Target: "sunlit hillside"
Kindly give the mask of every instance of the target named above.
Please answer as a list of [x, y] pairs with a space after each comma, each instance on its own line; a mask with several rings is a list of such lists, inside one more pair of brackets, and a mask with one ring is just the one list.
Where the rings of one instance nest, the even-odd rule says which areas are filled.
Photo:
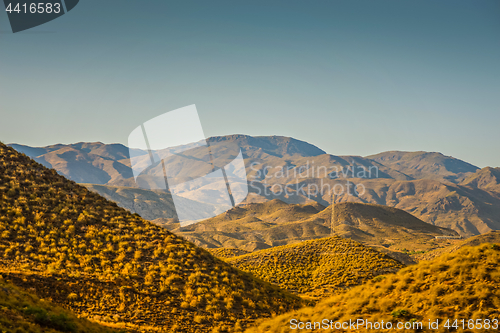
[[173, 232], [181, 235], [197, 245], [208, 248], [224, 247], [229, 248], [237, 248], [247, 251], [252, 251], [296, 242], [304, 240], [324, 237], [329, 235], [330, 231], [328, 227], [314, 223], [297, 224], [296, 222], [309, 217], [321, 211], [326, 207], [316, 203], [306, 204], [289, 204], [277, 199], [262, 203], [254, 203], [236, 207], [211, 219], [180, 228], [179, 223], [169, 219], [158, 219], [153, 221]]
[[388, 253], [428, 251], [432, 249], [450, 245], [452, 241], [445, 239], [436, 239], [436, 236], [460, 236], [455, 231], [427, 223], [400, 209], [379, 205], [350, 202], [336, 203], [333, 215], [331, 205], [327, 208], [316, 203], [304, 204], [288, 204], [276, 199], [262, 203], [254, 203], [236, 207], [218, 216], [181, 228], [178, 223], [171, 219], [159, 219], [154, 222], [182, 236], [199, 246], [207, 248], [237, 248], [247, 251], [252, 251], [301, 242], [307, 240], [329, 237], [333, 234], [352, 239], [367, 245], [375, 247]]
[[285, 289], [310, 296], [318, 297], [359, 284], [364, 281], [378, 275], [397, 271], [405, 265], [379, 252], [354, 241], [337, 237], [330, 237], [257, 251], [237, 257], [230, 258], [226, 261], [238, 268], [251, 273], [265, 280], [276, 284]]
[[119, 207], [113, 203], [46, 168], [12, 149], [0, 143], [0, 272], [14, 283], [31, 290], [41, 298], [50, 299], [84, 317], [114, 326], [145, 331], [190, 332], [237, 331], [256, 318], [282, 312], [300, 306], [301, 299], [236, 269], [183, 239]]
[[[449, 332], [445, 325], [452, 327], [456, 318], [457, 332], [493, 332], [495, 325], [498, 329], [500, 315], [500, 245], [484, 244], [476, 247], [465, 247], [454, 253], [444, 255], [403, 269], [395, 274], [379, 276], [364, 284], [324, 300], [313, 307], [308, 307], [265, 321], [246, 332], [295, 332], [292, 319], [303, 322], [304, 328], [307, 322], [320, 322], [326, 318], [334, 323], [360, 319], [365, 322], [391, 323], [395, 329], [399, 322], [413, 328], [421, 322], [423, 331], [430, 332]], [[362, 326], [355, 328], [346, 325], [347, 329], [331, 331], [358, 332], [374, 332], [373, 326]], [[429, 329], [428, 321], [434, 322], [439, 319], [439, 329]], [[418, 332], [417, 328], [406, 331]], [[301, 332], [313, 332], [305, 329]]]
[[232, 248], [211, 248], [213, 249], [208, 249], [208, 253], [209, 252], [216, 257], [221, 258], [230, 258], [240, 256], [246, 254], [250, 253], [249, 252], [244, 250]]

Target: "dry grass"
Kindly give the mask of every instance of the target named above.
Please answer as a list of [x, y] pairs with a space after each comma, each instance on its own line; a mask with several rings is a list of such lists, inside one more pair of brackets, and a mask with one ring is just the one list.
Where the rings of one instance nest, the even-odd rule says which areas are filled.
[[0, 275], [0, 332], [7, 333], [54, 333], [65, 332], [74, 333], [78, 332], [93, 333], [111, 333], [116, 331], [104, 326], [99, 325], [82, 318], [78, 318], [70, 312], [54, 305], [50, 302], [42, 300], [35, 296], [26, 292], [6, 281]]
[[[418, 321], [453, 319], [500, 319], [500, 245], [484, 244], [476, 247], [464, 247], [455, 253], [449, 254], [402, 269], [398, 273], [380, 277], [320, 302], [314, 308], [304, 308], [269, 320], [265, 320], [247, 332], [291, 332], [289, 320], [295, 318], [304, 322], [320, 321], [325, 318], [340, 322], [361, 318], [372, 322], [384, 320], [393, 322]], [[448, 332], [442, 325], [439, 330], [432, 330], [432, 332]], [[489, 330], [481, 329], [473, 332], [488, 332]], [[359, 329], [352, 331], [363, 332], [367, 330]]]
[[384, 254], [351, 240], [338, 237], [329, 237], [258, 251], [237, 257], [227, 259], [228, 262], [242, 270], [249, 272], [264, 280], [278, 285], [282, 288], [301, 294], [305, 294], [310, 297], [321, 297], [325, 295], [330, 295], [335, 290], [351, 287], [375, 276], [398, 270], [405, 266]]
[[37, 295], [63, 305], [79, 315], [111, 325], [144, 330], [196, 332], [225, 331], [232, 330], [238, 325], [243, 327], [259, 317], [268, 316], [298, 307], [303, 303], [298, 297], [240, 271], [181, 238], [125, 210], [37, 163], [0, 143], [0, 271], [17, 285], [33, 289]]

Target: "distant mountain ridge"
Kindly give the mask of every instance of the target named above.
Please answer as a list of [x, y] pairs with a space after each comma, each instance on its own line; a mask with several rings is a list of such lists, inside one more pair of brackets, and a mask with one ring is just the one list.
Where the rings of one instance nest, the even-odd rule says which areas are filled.
[[43, 147], [32, 147], [15, 144], [8, 145], [32, 158], [47, 167], [55, 169], [61, 174], [76, 182], [81, 183], [104, 184], [117, 179], [124, 179], [133, 177], [132, 169], [130, 168], [129, 153], [128, 148], [120, 144], [104, 144], [100, 142], [89, 143], [81, 142], [79, 143], [66, 145], [60, 144]]
[[[454, 229], [465, 236], [473, 235], [500, 229], [500, 187], [498, 180], [498, 168], [488, 168], [480, 169], [466, 162], [440, 153], [391, 151], [365, 157], [357, 156], [339, 156], [327, 154], [319, 148], [306, 142], [283, 136], [266, 136], [254, 137], [240, 134], [207, 138], [216, 166], [223, 166], [235, 157], [228, 151], [227, 146], [235, 146], [243, 152], [250, 192], [245, 202], [261, 202], [278, 199], [288, 203], [299, 204], [315, 201], [327, 207], [332, 199], [328, 189], [316, 195], [304, 195], [299, 189], [308, 186], [322, 188], [326, 186], [345, 185], [347, 181], [362, 185], [366, 190], [363, 194], [353, 196], [344, 193], [337, 196], [340, 202], [351, 201], [384, 205], [402, 209], [429, 223]], [[111, 199], [116, 201], [121, 206], [143, 215], [149, 219], [174, 217], [175, 212], [166, 212], [165, 203], [155, 202], [153, 193], [149, 194], [126, 188], [136, 188], [128, 155], [128, 148], [119, 144], [107, 145], [99, 142], [89, 143], [82, 142], [70, 145], [58, 145], [36, 148], [14, 144], [13, 147], [25, 153], [44, 165], [55, 169], [61, 174], [77, 182], [87, 184], [89, 188]], [[186, 178], [199, 176], [193, 167], [181, 160], [177, 166], [178, 176]], [[188, 191], [182, 195], [186, 200], [197, 201], [197, 195]], [[206, 191], [224, 191], [224, 188], [207, 188]], [[291, 189], [291, 195], [279, 190], [285, 187]], [[145, 197], [150, 198], [147, 203], [137, 204]], [[159, 210], [155, 208], [146, 213], [149, 207], [165, 207]], [[377, 172], [365, 173], [366, 169]], [[328, 170], [329, 174], [317, 170]], [[118, 195], [117, 186], [121, 187]]]
[[[321, 165], [337, 163], [341, 166], [345, 167], [355, 163], [360, 166], [376, 166], [380, 169], [378, 177], [402, 180], [425, 179], [445, 180], [458, 183], [467, 175], [476, 172], [479, 168], [471, 164], [452, 157], [433, 152], [414, 152], [390, 151], [364, 157], [358, 156], [341, 156], [329, 155], [323, 150], [309, 143], [289, 137], [277, 136], [254, 136], [236, 134], [235, 135], [215, 136], [207, 139], [208, 145], [216, 147], [227, 143], [236, 145], [242, 149], [246, 159], [259, 162], [265, 162], [273, 157], [278, 160], [283, 159], [287, 156], [318, 158], [323, 155], [330, 158], [311, 159]], [[117, 181], [133, 178], [129, 157], [129, 149], [121, 144], [105, 144], [101, 142], [80, 142], [73, 144], [57, 144], [44, 147], [33, 147], [17, 144], [8, 145], [47, 166], [55, 169], [62, 174], [79, 183], [118, 185]], [[268, 158], [261, 158], [264, 153]], [[286, 164], [292, 166], [291, 161]]]
[[262, 150], [268, 154], [280, 157], [287, 155], [293, 155], [298, 154], [304, 157], [321, 155], [326, 153], [325, 151], [309, 143], [289, 137], [279, 136], [258, 136], [254, 137], [248, 135], [236, 134], [234, 135], [218, 136], [210, 137], [207, 141], [209, 145], [225, 142], [230, 142], [235, 143], [240, 147], [246, 151], [253, 150]]
[[408, 175], [416, 179], [428, 179], [445, 180], [453, 182], [459, 182], [465, 175], [476, 172], [479, 168], [471, 164], [450, 156], [446, 156], [441, 153], [435, 152], [429, 152], [419, 151], [415, 152], [393, 151], [390, 151], [368, 156], [366, 157], [371, 159]]

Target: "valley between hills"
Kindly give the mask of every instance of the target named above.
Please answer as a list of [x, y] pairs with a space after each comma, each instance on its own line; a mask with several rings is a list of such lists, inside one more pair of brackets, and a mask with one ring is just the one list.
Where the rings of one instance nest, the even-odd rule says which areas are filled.
[[[326, 318], [337, 321], [359, 318], [397, 323], [425, 321], [429, 319], [464, 318], [500, 320], [500, 294], [499, 290], [500, 226], [500, 168], [478, 168], [466, 162], [438, 153], [416, 152], [388, 152], [365, 157], [329, 155], [317, 147], [292, 138], [234, 135], [209, 139], [216, 165], [223, 165], [235, 155], [224, 149], [227, 142], [242, 148], [248, 179], [255, 186], [243, 203], [217, 216], [180, 228], [170, 196], [163, 191], [142, 189], [135, 186], [126, 146], [84, 143], [36, 148], [18, 145], [0, 146], [0, 331], [9, 332], [294, 332], [289, 323], [292, 318], [311, 323]], [[314, 165], [345, 170], [374, 166], [379, 174], [359, 178], [310, 176], [299, 179], [306, 184], [335, 184], [349, 181], [365, 185], [366, 191], [359, 195], [337, 195], [332, 206], [330, 193], [313, 196], [265, 192], [275, 185], [286, 186], [295, 183], [293, 177], [271, 177], [268, 170], [291, 169]], [[214, 211], [214, 205], [199, 202], [188, 193], [182, 200], [198, 210], [193, 216]], [[364, 333], [370, 329], [340, 330]], [[184, 177], [182, 164], [178, 161], [180, 177]], [[413, 331], [434, 331], [424, 328]]]

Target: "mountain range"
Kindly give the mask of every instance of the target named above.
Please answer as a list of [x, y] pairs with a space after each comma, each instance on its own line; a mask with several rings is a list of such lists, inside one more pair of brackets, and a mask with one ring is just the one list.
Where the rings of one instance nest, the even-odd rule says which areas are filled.
[[[498, 267], [499, 245], [483, 243], [499, 241], [498, 232], [492, 232], [462, 240], [438, 240], [435, 236], [456, 237], [456, 231], [426, 223], [409, 213], [393, 207], [357, 202], [337, 202], [327, 207], [313, 200], [299, 204], [291, 204], [276, 199], [255, 203], [245, 203], [209, 220], [187, 226], [186, 232], [210, 232], [224, 225], [217, 238], [228, 231], [236, 236], [258, 230], [251, 236], [273, 247], [248, 253], [242, 249], [219, 249], [209, 251], [225, 259], [219, 259], [181, 237], [140, 217], [50, 169], [0, 143], [0, 328], [7, 332], [182, 332], [262, 332], [293, 331], [290, 320], [311, 321], [327, 318], [337, 321], [359, 318], [396, 323], [400, 321], [414, 322], [447, 318], [499, 319]], [[495, 195], [496, 168], [465, 175], [462, 186], [480, 189]], [[409, 267], [362, 243], [379, 249], [406, 251], [400, 247], [415, 244], [425, 250], [411, 255], [422, 262]], [[127, 191], [140, 189], [111, 186], [119, 196], [127, 197]], [[337, 236], [318, 238], [314, 233], [327, 230]], [[175, 218], [163, 219], [167, 228], [175, 225]], [[449, 247], [432, 250], [437, 242]], [[362, 328], [348, 331], [371, 331]], [[149, 194], [138, 193], [134, 198]]]
[[[316, 146], [293, 138], [276, 136], [258, 137], [243, 135], [230, 135], [208, 138], [214, 166], [224, 166], [235, 156], [229, 147], [241, 149], [245, 164], [249, 189], [249, 193], [244, 203], [263, 202], [278, 199], [286, 203], [303, 204], [313, 201], [327, 207], [331, 202], [331, 191], [338, 188], [336, 202], [355, 202], [379, 204], [404, 210], [428, 223], [454, 230], [466, 237], [500, 229], [500, 193], [499, 168], [479, 168], [460, 160], [440, 153], [391, 151], [369, 156], [338, 156], [328, 154]], [[129, 157], [129, 149], [121, 144], [94, 143], [61, 144], [37, 148], [13, 144], [13, 148], [28, 155], [44, 165], [55, 169], [61, 174], [116, 202], [121, 206], [148, 219], [175, 218], [172, 202], [168, 195], [147, 189], [137, 190]], [[176, 163], [176, 177], [186, 178], [198, 176], [189, 163], [189, 159], [178, 159]], [[201, 211], [217, 211], [218, 202], [205, 205], [198, 202]], [[199, 198], [192, 192], [187, 191], [181, 196], [191, 204]], [[206, 190], [221, 191], [225, 188], [212, 188]], [[304, 188], [314, 190], [307, 193]], [[358, 192], [353, 191], [356, 184]]]

